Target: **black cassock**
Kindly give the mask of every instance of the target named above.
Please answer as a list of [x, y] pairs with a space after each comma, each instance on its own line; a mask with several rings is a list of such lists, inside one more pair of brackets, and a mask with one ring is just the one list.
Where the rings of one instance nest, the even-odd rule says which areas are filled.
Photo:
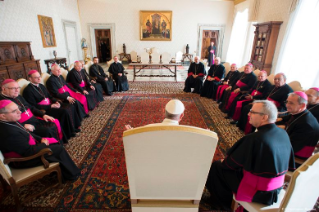
[[[61, 126], [64, 131], [67, 138], [68, 139], [75, 135], [76, 130], [81, 126], [81, 119], [76, 112], [75, 107], [71, 104], [60, 102], [60, 108], [51, 108], [51, 104], [56, 103], [57, 99], [53, 98], [49, 93], [44, 85], [40, 84], [36, 86], [31, 83], [26, 87], [23, 92], [23, 96], [29, 103], [35, 107], [40, 110], [45, 110], [46, 114], [58, 119], [60, 122]], [[39, 104], [46, 101], [49, 103], [43, 104]]]
[[[83, 94], [84, 90], [86, 90], [89, 94], [84, 96], [88, 99], [87, 100], [89, 110], [93, 110], [98, 104], [99, 102], [97, 98], [96, 91], [90, 88], [91, 84], [85, 74], [83, 69], [79, 72], [73, 68], [68, 74], [67, 77], [66, 82], [74, 88], [74, 89], [82, 94]], [[85, 84], [84, 87], [79, 86], [83, 83]]]
[[[207, 77], [201, 90], [201, 94], [200, 96], [209, 98], [213, 98], [214, 93], [215, 93], [218, 86], [219, 84], [220, 86], [221, 81], [224, 77], [225, 73], [225, 67], [222, 65], [212, 65], [209, 70], [208, 73]], [[208, 78], [209, 77], [214, 78], [214, 80], [212, 81], [207, 80]]]
[[[286, 84], [280, 87], [275, 87], [275, 85], [272, 85], [272, 86], [269, 91], [270, 92], [266, 95], [266, 99], [272, 100], [273, 101], [278, 103], [275, 103], [277, 108], [279, 112], [282, 112], [287, 110], [285, 103], [285, 102], [287, 99], [289, 93], [293, 92], [292, 88], [288, 85]], [[244, 107], [242, 107], [242, 111], [241, 114], [239, 121], [237, 125], [241, 130], [245, 131], [245, 129], [248, 119], [248, 114], [250, 110], [252, 107], [252, 105], [247, 105]], [[254, 130], [253, 127], [252, 130]], [[249, 133], [251, 132], [246, 132]]]
[[[229, 209], [231, 205], [234, 192], [237, 200], [257, 202], [263, 204], [270, 205], [277, 201], [279, 192], [284, 182], [284, 176], [287, 171], [295, 168], [293, 152], [288, 136], [285, 130], [279, 128], [274, 124], [267, 124], [258, 128], [258, 132], [253, 133], [245, 136], [239, 140], [228, 150], [227, 155], [223, 162], [217, 161], [212, 163], [206, 184], [206, 187], [210, 192], [214, 200], [213, 204]], [[269, 182], [275, 178], [280, 181], [276, 185], [264, 190], [258, 189], [266, 186]]]
[[[193, 93], [197, 93], [200, 94], [203, 85], [203, 81], [206, 74], [206, 71], [204, 67], [203, 63], [199, 62], [197, 65], [195, 62], [192, 62], [189, 67], [188, 72], [188, 76], [185, 82], [185, 85], [184, 92], [191, 92], [191, 88], [195, 88], [194, 89]], [[193, 75], [198, 75], [195, 79], [193, 76]]]
[[220, 100], [216, 98], [217, 92], [219, 86], [224, 86], [223, 82], [227, 82], [228, 87], [229, 86], [233, 86], [231, 87], [235, 86], [236, 83], [239, 79], [241, 75], [241, 73], [237, 70], [233, 71], [229, 71], [226, 76], [222, 81], [220, 85], [218, 85], [218, 86], [214, 93], [213, 92], [213, 97], [212, 97], [213, 99], [219, 101], [217, 102], [221, 102], [222, 99], [220, 97]]
[[310, 105], [307, 106], [307, 108], [313, 115], [317, 120], [319, 124], [319, 102], [318, 104]]
[[267, 78], [266, 80], [261, 82], [259, 81], [258, 80], [255, 84], [247, 93], [243, 94], [237, 96], [232, 103], [229, 111], [228, 112], [228, 116], [231, 117], [234, 115], [236, 108], [237, 102], [239, 101], [246, 100], [245, 96], [246, 97], [249, 93], [252, 97], [252, 99], [248, 101], [242, 102], [242, 108], [250, 103], [255, 100], [261, 100], [266, 99], [267, 96], [266, 96], [271, 88], [271, 83], [270, 83]]
[[[50, 162], [59, 162], [62, 174], [63, 180], [74, 180], [80, 175], [80, 171], [62, 145], [55, 144], [51, 144], [48, 146], [41, 142], [41, 137], [33, 134], [30, 134], [24, 130], [15, 122], [6, 122], [0, 121], [0, 130], [1, 136], [0, 149], [3, 154], [13, 152], [25, 157], [33, 155], [37, 153], [41, 150], [46, 148], [50, 148], [54, 154], [50, 155], [45, 155], [46, 160]], [[35, 167], [43, 164], [41, 161], [40, 157], [28, 161], [9, 163], [9, 166], [16, 168], [22, 168]], [[30, 135], [37, 141], [36, 145], [29, 145]]]
[[[225, 108], [228, 102], [228, 100], [231, 94], [235, 89], [240, 88], [240, 92], [246, 92], [250, 90], [253, 86], [257, 80], [257, 79], [256, 75], [252, 72], [248, 74], [246, 74], [243, 72], [242, 72], [239, 79], [233, 87], [232, 85], [232, 89], [227, 91], [223, 92], [222, 99], [222, 104], [219, 105], [219, 108], [223, 111], [225, 111]], [[244, 86], [239, 86], [238, 83], [239, 81], [245, 84]]]
[[310, 157], [319, 139], [319, 124], [315, 117], [307, 110], [302, 112], [294, 115], [290, 115], [282, 117], [282, 121], [276, 122], [276, 124], [281, 125], [285, 125], [288, 134], [290, 138], [291, 144], [295, 153], [295, 156], [304, 159], [306, 159]]
[[[209, 66], [213, 65], [214, 61], [214, 55], [216, 55], [216, 47], [215, 45], [213, 46], [210, 45], [208, 48], [208, 66]], [[213, 50], [214, 52], [212, 53], [209, 51]]]
[[[127, 78], [124, 74], [124, 68], [122, 64], [120, 63], [115, 63], [115, 62], [111, 64], [108, 70], [108, 72], [112, 74], [112, 78], [115, 80], [116, 86], [116, 90], [120, 92], [121, 91], [125, 91], [129, 90], [129, 86]], [[121, 76], [117, 75], [120, 73], [123, 75]]]
[[93, 82], [94, 79], [91, 77], [89, 75], [86, 71], [85, 69], [82, 69], [83, 72], [89, 80], [92, 86], [93, 85], [95, 87], [95, 91], [96, 93], [97, 99], [99, 102], [104, 101], [103, 94], [103, 89], [101, 84]]
[[[61, 75], [58, 77], [54, 75], [51, 75], [48, 79], [46, 83], [46, 87], [50, 94], [54, 97], [62, 100], [64, 103], [69, 104], [69, 102], [67, 99], [67, 97], [71, 96], [69, 92], [59, 93], [59, 91], [58, 90], [62, 88], [65, 85], [70, 89], [75, 92], [77, 91], [67, 84]], [[86, 114], [83, 105], [77, 100], [72, 104], [75, 109], [75, 111], [81, 123], [82, 119], [86, 117]]]
[[1, 100], [5, 99], [10, 100], [17, 104], [20, 108], [19, 108], [22, 113], [26, 112], [28, 109], [32, 112], [33, 116], [27, 120], [21, 123], [23, 125], [28, 124], [33, 125], [35, 129], [33, 132], [35, 134], [42, 137], [52, 137], [56, 139], [62, 143], [67, 143], [67, 140], [64, 132], [62, 128], [63, 137], [62, 140], [59, 137], [58, 129], [55, 123], [49, 121], [47, 122], [43, 120], [36, 118], [37, 117], [41, 118], [46, 114], [35, 107], [29, 104], [23, 97], [19, 95], [19, 96], [15, 98], [11, 98], [3, 95], [4, 94], [0, 94], [0, 100]]
[[105, 73], [104, 72], [103, 68], [100, 65], [96, 64], [92, 64], [90, 68], [89, 73], [91, 77], [95, 78], [96, 82], [100, 84], [101, 84], [102, 87], [106, 95], [112, 95], [112, 93], [115, 88], [115, 87], [114, 83], [112, 79], [108, 78], [108, 80], [105, 80], [106, 76], [107, 77]]

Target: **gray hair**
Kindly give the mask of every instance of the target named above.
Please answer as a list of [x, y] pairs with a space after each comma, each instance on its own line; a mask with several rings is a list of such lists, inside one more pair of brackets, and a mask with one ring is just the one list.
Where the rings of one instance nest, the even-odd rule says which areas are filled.
[[308, 100], [307, 100], [296, 94], [292, 92], [293, 93], [289, 93], [288, 96], [294, 96], [292, 97], [297, 96], [298, 98], [298, 104], [303, 104], [307, 105], [308, 104]]
[[274, 103], [268, 100], [256, 100], [252, 103], [254, 104], [258, 103], [262, 104], [262, 110], [261, 112], [266, 115], [268, 115], [268, 121], [269, 123], [273, 123], [275, 122], [277, 118], [278, 112], [277, 108]]
[[278, 73], [276, 74], [282, 75], [285, 81], [287, 80], [287, 78], [285, 74], [281, 72], [282, 73]]
[[221, 58], [219, 57], [215, 57], [215, 60], [217, 60], [221, 61]]

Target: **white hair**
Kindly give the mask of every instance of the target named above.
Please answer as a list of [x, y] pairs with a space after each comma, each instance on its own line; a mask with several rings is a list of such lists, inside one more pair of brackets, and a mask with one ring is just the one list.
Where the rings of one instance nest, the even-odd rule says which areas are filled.
[[269, 123], [273, 123], [275, 122], [277, 118], [278, 112], [277, 108], [274, 103], [268, 100], [256, 100], [252, 103], [254, 104], [258, 103], [262, 104], [262, 110], [261, 112], [266, 115], [268, 115], [268, 121]]

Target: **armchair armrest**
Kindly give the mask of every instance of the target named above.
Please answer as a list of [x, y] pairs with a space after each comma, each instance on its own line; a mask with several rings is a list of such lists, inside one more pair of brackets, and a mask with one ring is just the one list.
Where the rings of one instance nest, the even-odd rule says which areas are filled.
[[4, 164], [9, 164], [11, 162], [21, 162], [30, 160], [41, 156], [41, 161], [43, 162], [44, 166], [44, 168], [48, 168], [49, 167], [49, 163], [44, 157], [45, 154], [52, 155], [52, 150], [50, 148], [46, 148], [44, 149], [43, 149], [37, 153], [31, 156], [19, 158], [7, 158], [4, 160]]

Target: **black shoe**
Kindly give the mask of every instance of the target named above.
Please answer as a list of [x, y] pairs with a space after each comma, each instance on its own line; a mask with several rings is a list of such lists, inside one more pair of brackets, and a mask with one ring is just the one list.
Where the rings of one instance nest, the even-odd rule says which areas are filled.
[[231, 117], [227, 115], [228, 116], [223, 117], [226, 119], [230, 119]]
[[90, 117], [89, 113], [88, 115], [87, 113], [84, 118], [86, 118]]
[[75, 131], [76, 133], [81, 132], [81, 129], [75, 129]]
[[237, 124], [239, 122], [234, 120], [229, 123], [231, 124]]

